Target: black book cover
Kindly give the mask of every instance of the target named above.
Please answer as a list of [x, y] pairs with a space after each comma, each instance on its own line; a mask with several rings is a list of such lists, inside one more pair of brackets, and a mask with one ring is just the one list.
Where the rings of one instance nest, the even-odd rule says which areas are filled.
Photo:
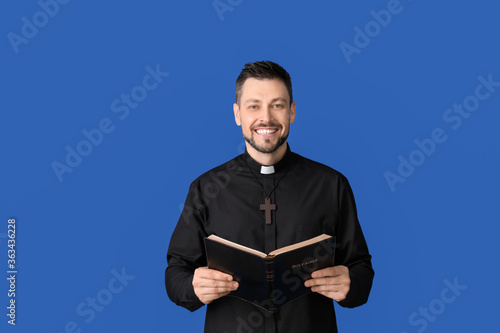
[[334, 260], [335, 237], [324, 234], [305, 241], [278, 249], [267, 254], [224, 239], [215, 235], [211, 235], [204, 240], [207, 254], [208, 268], [218, 270], [231, 275], [239, 284], [239, 288], [229, 294], [238, 297], [270, 311], [275, 311], [284, 304], [298, 297], [311, 292], [310, 288], [304, 287], [304, 281], [311, 279], [311, 273], [320, 269], [333, 266]]

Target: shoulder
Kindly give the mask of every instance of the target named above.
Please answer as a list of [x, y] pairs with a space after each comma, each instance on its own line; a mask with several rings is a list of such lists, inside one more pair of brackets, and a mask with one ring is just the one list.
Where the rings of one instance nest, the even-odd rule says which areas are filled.
[[328, 180], [338, 182], [342, 184], [348, 183], [347, 179], [342, 173], [335, 169], [325, 164], [315, 161], [292, 152], [292, 158], [300, 172], [303, 172], [308, 174], [313, 173], [316, 177], [320, 177]]
[[191, 189], [193, 186], [196, 187], [204, 186], [207, 184], [216, 183], [214, 184], [220, 185], [227, 182], [231, 176], [234, 171], [240, 170], [241, 166], [241, 155], [240, 155], [228, 161], [205, 172], [196, 178], [191, 184]]

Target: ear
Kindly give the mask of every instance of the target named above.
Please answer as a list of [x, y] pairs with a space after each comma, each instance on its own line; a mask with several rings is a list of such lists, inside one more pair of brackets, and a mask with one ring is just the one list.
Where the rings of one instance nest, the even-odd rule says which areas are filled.
[[290, 124], [293, 124], [295, 120], [296, 109], [296, 105], [295, 102], [292, 102], [290, 109]]
[[239, 107], [237, 103], [234, 103], [233, 106], [234, 115], [236, 124], [239, 126], [241, 126], [240, 112]]

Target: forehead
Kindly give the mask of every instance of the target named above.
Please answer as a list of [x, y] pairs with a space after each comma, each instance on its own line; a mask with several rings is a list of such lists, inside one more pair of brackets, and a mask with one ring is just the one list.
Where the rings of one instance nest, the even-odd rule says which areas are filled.
[[262, 101], [271, 100], [277, 98], [282, 98], [289, 102], [289, 96], [288, 91], [285, 85], [281, 80], [277, 79], [264, 79], [248, 78], [244, 83], [242, 87], [241, 101], [244, 102], [249, 99], [257, 99]]

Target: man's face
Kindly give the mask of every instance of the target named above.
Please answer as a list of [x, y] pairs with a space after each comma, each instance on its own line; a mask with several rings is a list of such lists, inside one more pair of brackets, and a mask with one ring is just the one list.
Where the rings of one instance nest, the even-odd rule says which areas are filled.
[[290, 104], [290, 97], [287, 89], [284, 83], [278, 79], [264, 80], [260, 80], [253, 78], [248, 78], [243, 85], [240, 100], [233, 105], [235, 120], [238, 126], [241, 126], [242, 130], [243, 136], [247, 143], [247, 150], [252, 148], [261, 153], [272, 154], [281, 146], [285, 143], [289, 133], [290, 124], [294, 123], [295, 115], [295, 103]]

